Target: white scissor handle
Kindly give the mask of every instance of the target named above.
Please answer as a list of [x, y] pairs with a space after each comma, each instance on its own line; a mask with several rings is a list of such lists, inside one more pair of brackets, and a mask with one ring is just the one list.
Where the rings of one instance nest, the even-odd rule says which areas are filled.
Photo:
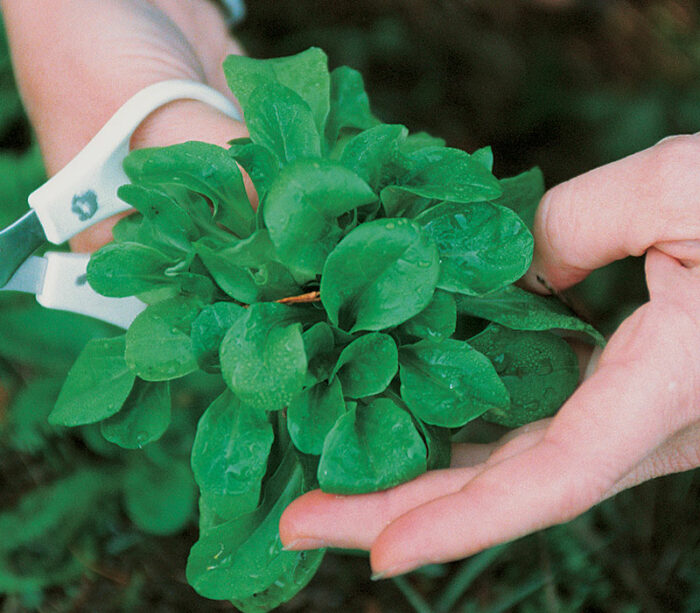
[[45, 256], [46, 264], [43, 287], [36, 295], [37, 300], [43, 307], [86, 315], [126, 329], [140, 312], [147, 306], [135, 297], [117, 298], [104, 297], [93, 290], [87, 282], [86, 268], [90, 258], [88, 254], [61, 252], [47, 252]]
[[36, 213], [49, 241], [55, 244], [60, 244], [99, 221], [130, 207], [116, 196], [118, 187], [129, 182], [121, 164], [128, 153], [131, 137], [136, 129], [148, 115], [165, 104], [179, 99], [192, 99], [207, 103], [238, 121], [242, 118], [235, 104], [219, 92], [201, 83], [184, 80], [168, 80], [150, 85], [133, 96], [116, 112], [78, 155], [59, 172], [31, 194], [28, 199], [29, 205]]

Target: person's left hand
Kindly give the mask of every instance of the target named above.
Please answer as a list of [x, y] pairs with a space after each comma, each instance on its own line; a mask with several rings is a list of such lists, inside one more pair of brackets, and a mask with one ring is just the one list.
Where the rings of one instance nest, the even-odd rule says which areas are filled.
[[[18, 86], [40, 146], [48, 174], [53, 175], [72, 159], [126, 100], [148, 85], [170, 79], [187, 79], [205, 83], [233, 99], [224, 77], [222, 62], [228, 54], [242, 54], [240, 46], [230, 35], [222, 11], [210, 0], [11, 0], [2, 0], [2, 11], [7, 30]], [[225, 147], [229, 140], [247, 135], [245, 126], [206, 104], [191, 100], [177, 100], [160, 108], [147, 117], [130, 140], [132, 148], [169, 145], [197, 139]], [[92, 251], [111, 240], [111, 229], [118, 218], [114, 217], [98, 223], [70, 240], [74, 251]]]
[[571, 519], [616, 492], [657, 476], [700, 466], [700, 220], [700, 174], [700, 135], [670, 138], [647, 150], [588, 173], [550, 190], [539, 207], [534, 229], [537, 260], [533, 267], [556, 289], [564, 289], [585, 277], [591, 271], [621, 257], [646, 253], [646, 274], [651, 299], [624, 321], [603, 351], [594, 374], [586, 380], [553, 418], [526, 425], [491, 445], [466, 444], [454, 446], [452, 468], [427, 473], [408, 483], [383, 492], [354, 496], [337, 496], [314, 491], [299, 498], [286, 509], [280, 521], [280, 537], [288, 550], [309, 549], [327, 546], [369, 550], [372, 569], [378, 577], [396, 576], [426, 564], [455, 560], [542, 528]]

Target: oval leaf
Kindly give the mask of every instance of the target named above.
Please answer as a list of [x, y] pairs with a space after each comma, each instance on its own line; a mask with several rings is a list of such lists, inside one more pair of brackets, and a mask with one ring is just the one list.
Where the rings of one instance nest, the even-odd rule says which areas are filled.
[[118, 412], [129, 395], [134, 384], [135, 376], [130, 370], [124, 358], [125, 348], [125, 340], [124, 335], [109, 339], [94, 339], [88, 342], [70, 370], [57, 400], [56, 405], [49, 417], [50, 424], [73, 426], [94, 423], [111, 416]]
[[264, 219], [272, 240], [282, 261], [293, 267], [298, 274], [310, 278], [321, 273], [325, 260], [342, 236], [342, 230], [338, 223], [338, 218], [345, 213], [376, 200], [376, 196], [368, 185], [353, 172], [334, 162], [322, 160], [298, 162], [284, 169], [270, 187], [263, 210]]
[[402, 333], [423, 339], [436, 341], [448, 338], [455, 332], [457, 316], [455, 299], [452, 294], [441, 290], [436, 290], [431, 301], [425, 309], [402, 325], [399, 329]]
[[419, 225], [405, 219], [383, 219], [363, 224], [348, 234], [327, 258], [321, 281], [321, 299], [332, 323], [354, 332], [362, 330], [379, 330], [400, 324], [423, 310], [432, 298], [439, 274], [439, 258], [437, 247], [423, 233]]
[[209, 143], [191, 141], [166, 147], [135, 149], [124, 159], [124, 169], [132, 183], [163, 188], [185, 188], [206, 197], [214, 206], [214, 218], [242, 238], [248, 236], [254, 229], [255, 214], [247, 195], [240, 170], [226, 149]]
[[170, 284], [174, 281], [171, 277], [166, 276], [166, 270], [173, 265], [174, 261], [160, 251], [149, 246], [134, 242], [109, 243], [92, 255], [87, 265], [87, 279], [91, 287], [100, 294], [109, 297], [124, 297], [133, 296], [160, 286]]
[[232, 600], [242, 609], [248, 611], [266, 611], [292, 596], [310, 580], [324, 554], [324, 550], [305, 552], [284, 551], [280, 540], [278, 526], [283, 510], [296, 498], [304, 493], [303, 472], [295, 454], [289, 449], [279, 467], [265, 485], [261, 504], [255, 511], [201, 531], [199, 539], [192, 548], [187, 565], [187, 579], [198, 593], [208, 598]]
[[422, 225], [426, 233], [438, 246], [441, 260], [438, 287], [450, 291], [473, 295], [481, 295], [501, 288], [519, 279], [528, 269], [532, 259], [534, 239], [521, 219], [509, 209], [486, 202], [475, 204], [455, 204], [446, 202], [432, 208], [417, 217], [415, 221]]
[[192, 324], [191, 335], [193, 351], [200, 368], [208, 372], [220, 372], [219, 349], [225, 335], [238, 318], [244, 315], [245, 311], [241, 306], [231, 302], [217, 302], [204, 308], [195, 319]]
[[355, 340], [343, 349], [330, 378], [337, 376], [341, 383], [344, 396], [350, 398], [359, 398], [377, 394], [385, 390], [398, 371], [398, 352], [395, 341], [390, 335], [378, 333], [369, 333]]
[[321, 142], [310, 106], [294, 91], [276, 82], [262, 83], [254, 90], [250, 98], [250, 105], [245, 110], [245, 120], [252, 141], [271, 150], [283, 164], [306, 158], [319, 158], [321, 154]]
[[340, 416], [345, 413], [345, 402], [343, 396], [343, 390], [339, 381], [335, 379], [332, 383], [321, 382], [305, 390], [290, 403], [287, 413], [287, 423], [290, 436], [297, 449], [303, 453], [317, 455], [321, 454], [325, 438]]
[[423, 341], [401, 349], [400, 364], [401, 396], [415, 416], [429, 424], [446, 427], [460, 427], [490, 409], [507, 407], [509, 403], [508, 393], [489, 359], [462, 341], [447, 339], [438, 343]]
[[127, 332], [125, 357], [130, 369], [141, 378], [148, 381], [163, 381], [181, 377], [197, 370], [198, 366], [190, 335], [191, 326], [201, 307], [199, 301], [178, 296], [151, 305], [136, 318]]
[[126, 449], [137, 449], [160, 438], [169, 426], [171, 417], [171, 402], [169, 382], [153, 383], [138, 380], [120, 412], [101, 423], [101, 432], [105, 439]]
[[462, 295], [455, 295], [458, 313], [492, 321], [514, 330], [531, 330], [535, 331], [556, 329], [574, 333], [574, 336], [586, 336], [597, 344], [603, 346], [605, 341], [602, 335], [594, 328], [574, 315], [568, 308], [556, 298], [536, 295], [511, 284], [502, 289], [481, 297]]
[[468, 343], [490, 359], [509, 393], [511, 402], [509, 407], [489, 410], [482, 415], [483, 419], [511, 427], [518, 427], [527, 423], [553, 415], [575, 390], [579, 380], [579, 366], [576, 354], [568, 343], [557, 335], [547, 332], [517, 331], [493, 324], [478, 335], [470, 339]]
[[195, 479], [210, 508], [221, 518], [228, 519], [254, 510], [258, 504], [262, 480], [267, 469], [267, 460], [274, 436], [266, 414], [241, 403], [230, 391], [226, 390], [210, 405], [199, 420], [192, 450], [191, 461]]
[[221, 347], [221, 365], [226, 383], [242, 402], [258, 409], [270, 411], [283, 409], [301, 390], [306, 376], [307, 362], [301, 331], [301, 324], [294, 323], [294, 310], [280, 304], [270, 303], [259, 303], [250, 306], [244, 315], [235, 322], [223, 340]]
[[340, 418], [325, 440], [318, 470], [318, 480], [324, 492], [342, 494], [366, 493], [386, 489], [416, 477], [427, 470], [426, 447], [409, 414], [388, 398], [379, 398], [369, 405], [352, 409]]

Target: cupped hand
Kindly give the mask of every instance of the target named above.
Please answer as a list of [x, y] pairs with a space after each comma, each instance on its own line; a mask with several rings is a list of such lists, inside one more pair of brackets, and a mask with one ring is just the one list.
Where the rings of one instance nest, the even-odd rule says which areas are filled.
[[577, 516], [605, 498], [651, 478], [700, 466], [700, 172], [700, 135], [669, 138], [647, 150], [583, 175], [549, 190], [540, 205], [535, 222], [536, 257], [530, 273], [560, 291], [585, 278], [593, 270], [625, 256], [646, 254], [646, 279], [651, 299], [623, 322], [602, 353], [593, 374], [585, 380], [554, 418], [528, 424], [491, 445], [462, 444], [454, 447], [452, 468], [428, 473], [408, 483], [383, 492], [354, 496], [338, 496], [312, 491], [288, 506], [280, 521], [281, 540], [289, 550], [330, 546], [370, 550], [371, 569], [379, 576], [390, 577], [426, 564], [450, 561]]
[[[231, 97], [221, 67], [226, 55], [242, 53], [239, 45], [231, 38], [219, 8], [209, 0], [35, 0], [2, 0], [1, 6], [8, 33], [18, 85], [39, 143], [49, 175], [54, 174], [76, 155], [122, 104], [141, 89], [155, 82], [171, 79], [189, 79], [205, 83]], [[151, 114], [132, 137], [131, 147], [162, 146], [190, 140], [200, 140], [224, 146], [229, 140], [246, 135], [244, 126], [203, 103], [192, 101], [175, 101]], [[109, 241], [116, 218], [112, 217], [71, 240], [73, 250], [90, 251]]]

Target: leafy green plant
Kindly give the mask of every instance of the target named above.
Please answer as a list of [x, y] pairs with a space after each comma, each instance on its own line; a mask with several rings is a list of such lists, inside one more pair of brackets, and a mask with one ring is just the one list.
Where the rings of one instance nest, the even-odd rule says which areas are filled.
[[[404, 126], [383, 124], [372, 114], [360, 74], [344, 66], [329, 73], [324, 53], [314, 48], [294, 56], [267, 60], [230, 56], [223, 65], [230, 86], [243, 108], [250, 137], [233, 141], [228, 150], [198, 142], [132, 152], [124, 163], [131, 182], [118, 193], [139, 212], [115, 226], [115, 241], [91, 257], [87, 279], [99, 293], [115, 297], [138, 295], [148, 306], [123, 336], [89, 341], [71, 369], [48, 421], [54, 425], [98, 428], [104, 441], [151, 456], [171, 434], [170, 382], [202, 371], [213, 375], [219, 395], [208, 407], [193, 407], [197, 429], [176, 439], [191, 445], [191, 469], [199, 489], [199, 539], [191, 549], [187, 578], [200, 595], [229, 600], [244, 611], [267, 611], [292, 597], [312, 578], [325, 552], [284, 552], [278, 534], [278, 519], [289, 502], [313, 487], [344, 495], [385, 489], [449, 464], [451, 434], [478, 417], [513, 427], [554, 413], [575, 387], [579, 373], [574, 353], [560, 335], [571, 334], [602, 343], [600, 335], [555, 299], [534, 296], [514, 285], [529, 267], [534, 242], [526, 224], [545, 188], [537, 169], [500, 181], [492, 175], [493, 156], [488, 148], [468, 154], [424, 133], [410, 134]], [[175, 462], [163, 473], [172, 455], [156, 453], [160, 472], [141, 464], [128, 465], [125, 480], [128, 511], [149, 531], [171, 532], [189, 519], [188, 471]], [[257, 209], [251, 205], [239, 166], [251, 177], [257, 193]]]

